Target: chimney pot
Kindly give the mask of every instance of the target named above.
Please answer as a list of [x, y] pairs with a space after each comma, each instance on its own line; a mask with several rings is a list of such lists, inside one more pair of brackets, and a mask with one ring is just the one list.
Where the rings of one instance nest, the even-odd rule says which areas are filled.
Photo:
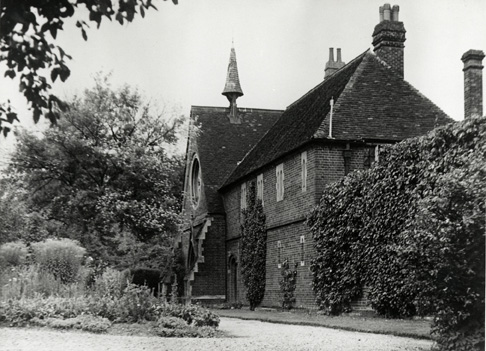
[[479, 50], [468, 50], [461, 58], [464, 64], [464, 110], [465, 108], [464, 118], [470, 118], [474, 116], [482, 116], [483, 114], [482, 70], [483, 68], [482, 61], [485, 56], [483, 51]]
[[398, 23], [399, 19], [399, 7], [398, 5], [394, 5], [392, 9], [392, 21], [397, 21]]
[[386, 21], [390, 21], [391, 17], [391, 12], [390, 3], [389, 5], [388, 3], [383, 6], [384, 12], [384, 20]]
[[380, 6], [379, 9], [379, 22], [383, 22], [384, 18], [384, 10], [383, 6]]
[[346, 64], [341, 60], [341, 50], [339, 47], [337, 50], [337, 61], [334, 61], [334, 48], [329, 48], [329, 61], [326, 63], [325, 68], [325, 74], [324, 79], [328, 78], [330, 76], [336, 71], [338, 70]]

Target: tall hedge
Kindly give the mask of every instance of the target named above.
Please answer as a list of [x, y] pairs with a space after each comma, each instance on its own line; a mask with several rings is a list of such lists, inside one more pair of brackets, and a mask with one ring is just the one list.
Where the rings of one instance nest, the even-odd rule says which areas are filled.
[[252, 310], [260, 304], [264, 297], [265, 287], [266, 265], [266, 228], [265, 223], [266, 219], [261, 201], [256, 195], [256, 189], [255, 184], [253, 181], [250, 185], [247, 197], [247, 208], [242, 211], [244, 220], [241, 229], [242, 233], [241, 238], [241, 269], [244, 285], [246, 288], [246, 296]]
[[486, 172], [486, 122], [484, 118], [476, 118], [438, 128], [425, 136], [407, 140], [386, 149], [380, 154], [380, 162], [371, 169], [355, 173], [327, 187], [320, 202], [308, 220], [314, 239], [317, 255], [311, 264], [313, 275], [313, 287], [320, 307], [334, 314], [347, 310], [352, 299], [360, 296], [363, 286], [370, 287], [369, 302], [381, 314], [393, 317], [434, 314], [433, 332], [438, 334], [438, 347], [443, 350], [467, 350], [479, 348], [484, 341], [484, 279]]

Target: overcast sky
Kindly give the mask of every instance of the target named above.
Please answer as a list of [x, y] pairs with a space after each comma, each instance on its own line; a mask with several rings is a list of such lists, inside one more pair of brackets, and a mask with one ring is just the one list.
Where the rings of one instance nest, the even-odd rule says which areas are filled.
[[[99, 71], [112, 72], [112, 81], [116, 86], [125, 83], [137, 88], [147, 97], [162, 103], [179, 105], [187, 116], [191, 105], [226, 106], [228, 101], [221, 93], [224, 86], [232, 39], [235, 46], [241, 85], [245, 95], [238, 100], [239, 107], [283, 109], [322, 81], [330, 47], [342, 48], [342, 58], [346, 63], [372, 46], [372, 32], [379, 19], [379, 7], [386, 2], [374, 0], [181, 0], [177, 6], [170, 1], [154, 1], [159, 11], [148, 11], [144, 19], [137, 17], [133, 23], [121, 26], [116, 22], [103, 21], [99, 31], [92, 23], [86, 43], [73, 22], [66, 23], [64, 31], [58, 34], [58, 42], [73, 59], [69, 64], [71, 76], [66, 83], [54, 85], [54, 91], [62, 97], [69, 97], [92, 85], [95, 73]], [[436, 104], [455, 120], [463, 119], [463, 64], [460, 59], [463, 53], [471, 48], [486, 51], [486, 0], [403, 0], [390, 5], [400, 5], [400, 20], [404, 22], [406, 31], [405, 54], [405, 79]], [[18, 108], [22, 125], [31, 125], [32, 116], [25, 113], [24, 100], [17, 92], [17, 84], [2, 75], [0, 82], [0, 100], [4, 101], [9, 97]], [[0, 137], [0, 153], [9, 141]]]

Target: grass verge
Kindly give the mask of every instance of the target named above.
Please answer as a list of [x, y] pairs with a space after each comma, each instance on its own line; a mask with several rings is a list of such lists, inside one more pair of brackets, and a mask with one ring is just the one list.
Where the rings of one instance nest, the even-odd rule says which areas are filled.
[[316, 326], [360, 332], [381, 334], [415, 338], [433, 340], [430, 334], [430, 327], [431, 321], [423, 319], [390, 319], [374, 316], [357, 316], [353, 315], [333, 316], [320, 315], [315, 312], [309, 311], [294, 310], [290, 312], [286, 311], [263, 309], [258, 309], [251, 311], [246, 307], [241, 309], [213, 309], [212, 311], [222, 317], [238, 318], [248, 320], [256, 320], [273, 323]]

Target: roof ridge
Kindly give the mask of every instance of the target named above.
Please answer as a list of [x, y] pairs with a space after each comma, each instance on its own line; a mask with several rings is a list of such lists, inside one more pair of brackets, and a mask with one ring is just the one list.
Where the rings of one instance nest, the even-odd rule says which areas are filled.
[[[286, 110], [282, 109], [270, 109], [260, 108], [242, 107], [238, 107], [238, 111], [245, 112], [257, 112], [255, 111], [268, 112], [280, 113]], [[228, 111], [228, 107], [218, 106], [211, 106], [195, 105], [191, 105], [191, 110], [194, 109], [212, 110], [216, 110], [219, 112], [223, 112]]]
[[326, 83], [332, 81], [339, 73], [359, 59], [367, 53], [367, 52], [371, 50], [369, 48], [361, 54], [356, 57], [352, 60], [339, 69], [335, 71], [332, 75], [315, 86], [306, 93], [303, 95], [298, 99], [286, 107], [288, 109], [293, 106], [299, 102]]

